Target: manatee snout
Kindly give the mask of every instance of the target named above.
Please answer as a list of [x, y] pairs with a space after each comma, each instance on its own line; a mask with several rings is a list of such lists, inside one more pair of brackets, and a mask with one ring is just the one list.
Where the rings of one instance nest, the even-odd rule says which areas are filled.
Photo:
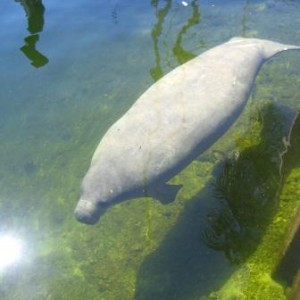
[[101, 208], [90, 201], [82, 199], [80, 199], [75, 209], [75, 216], [77, 220], [81, 222], [89, 225], [93, 225], [97, 223], [100, 217], [101, 213]]

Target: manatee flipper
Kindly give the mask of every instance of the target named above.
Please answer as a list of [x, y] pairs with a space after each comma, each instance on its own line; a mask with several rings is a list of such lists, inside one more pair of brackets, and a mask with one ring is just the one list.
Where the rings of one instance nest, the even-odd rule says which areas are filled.
[[179, 190], [181, 189], [182, 185], [175, 185], [166, 184], [158, 186], [151, 190], [150, 196], [156, 199], [162, 203], [162, 204], [166, 204], [170, 203], [174, 201]]

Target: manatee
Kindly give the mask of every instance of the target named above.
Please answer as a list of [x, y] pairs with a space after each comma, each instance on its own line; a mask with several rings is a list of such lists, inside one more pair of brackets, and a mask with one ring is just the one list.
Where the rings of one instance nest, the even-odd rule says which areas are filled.
[[109, 128], [97, 147], [81, 186], [81, 196], [75, 210], [75, 216], [81, 222], [88, 224], [95, 224], [108, 207], [116, 203], [138, 197], [152, 197], [167, 203], [173, 200], [181, 186], [169, 186], [167, 182], [224, 134], [238, 117], [247, 103], [255, 77], [264, 62], [279, 52], [300, 48], [293, 45], [286, 45], [267, 40], [236, 37], [199, 55], [195, 58], [176, 68], [160, 79], [141, 95], [127, 112]]

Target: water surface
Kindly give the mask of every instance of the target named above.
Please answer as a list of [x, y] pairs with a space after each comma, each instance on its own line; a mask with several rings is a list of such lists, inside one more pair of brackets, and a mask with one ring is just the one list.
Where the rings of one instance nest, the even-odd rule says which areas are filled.
[[[248, 299], [251, 291], [246, 291], [257, 262], [257, 249], [269, 249], [262, 246], [269, 235], [267, 229], [278, 209], [278, 200], [283, 192], [280, 154], [284, 149], [283, 138], [287, 137], [295, 117], [300, 97], [299, 86], [300, 74], [299, 53], [285, 53], [275, 58], [263, 67], [255, 85], [253, 97], [237, 124], [211, 149], [196, 160], [185, 171], [173, 180], [184, 185], [175, 202], [165, 206], [152, 199], [137, 199], [120, 204], [109, 210], [98, 225], [89, 227], [77, 223], [72, 214], [80, 193], [80, 185], [96, 146], [105, 132], [131, 105], [143, 91], [170, 70], [208, 49], [235, 36], [244, 36], [265, 38], [291, 44], [300, 44], [300, 1], [223, 1], [219, 0], [193, 1], [157, 0], [124, 2], [120, 0], [102, 1], [21, 1], [3, 0], [1, 4], [0, 91], [0, 234], [13, 234], [23, 241], [23, 252], [21, 261], [0, 270], [0, 299], [183, 299], [227, 299], [226, 287], [231, 286], [228, 299]], [[274, 291], [284, 300], [284, 286], [268, 278], [267, 292], [256, 289], [261, 299], [271, 299]], [[299, 180], [299, 163], [295, 160], [294, 165], [288, 168], [287, 175], [292, 174], [294, 182]], [[245, 189], [244, 168], [249, 172], [249, 183]], [[295, 197], [289, 203], [291, 213], [297, 205]], [[259, 213], [254, 223], [250, 217], [261, 210], [267, 214]], [[294, 183], [291, 195], [297, 195], [298, 185]], [[228, 177], [235, 188], [228, 189]], [[258, 287], [266, 285], [265, 281], [256, 283]], [[267, 270], [262, 271], [263, 276], [270, 276]], [[267, 266], [276, 266], [273, 261]], [[252, 212], [244, 215], [243, 210]]]

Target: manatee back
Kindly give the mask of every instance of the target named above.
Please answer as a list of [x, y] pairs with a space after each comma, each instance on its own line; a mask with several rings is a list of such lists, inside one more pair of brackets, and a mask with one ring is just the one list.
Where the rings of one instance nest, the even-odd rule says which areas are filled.
[[256, 74], [264, 60], [261, 52], [261, 48], [254, 45], [242, 47], [231, 43], [227, 43], [210, 50], [181, 66], [176, 68], [153, 85], [139, 98], [127, 113], [110, 128], [99, 145], [93, 159], [96, 162], [101, 155], [101, 165], [106, 160], [115, 161], [115, 166], [119, 171], [119, 175], [126, 177], [128, 182], [128, 176], [132, 183], [139, 185], [144, 181], [151, 182], [155, 179], [164, 177], [168, 179], [181, 169], [197, 155], [206, 149], [227, 130], [240, 113], [245, 104], [248, 97]]
[[247, 101], [256, 75], [264, 61], [279, 52], [291, 49], [299, 49], [299, 47], [279, 44], [271, 41], [256, 39], [234, 38], [228, 42], [205, 52], [192, 60], [176, 68], [150, 87], [134, 104], [124, 116], [111, 127], [99, 145], [99, 151], [105, 152], [104, 157], [110, 157], [110, 161], [115, 161], [116, 167], [120, 170], [119, 175], [129, 178], [133, 185], [138, 185], [145, 181], [150, 182], [156, 179], [169, 179], [173, 176], [195, 157], [205, 150], [221, 136], [239, 116]]

